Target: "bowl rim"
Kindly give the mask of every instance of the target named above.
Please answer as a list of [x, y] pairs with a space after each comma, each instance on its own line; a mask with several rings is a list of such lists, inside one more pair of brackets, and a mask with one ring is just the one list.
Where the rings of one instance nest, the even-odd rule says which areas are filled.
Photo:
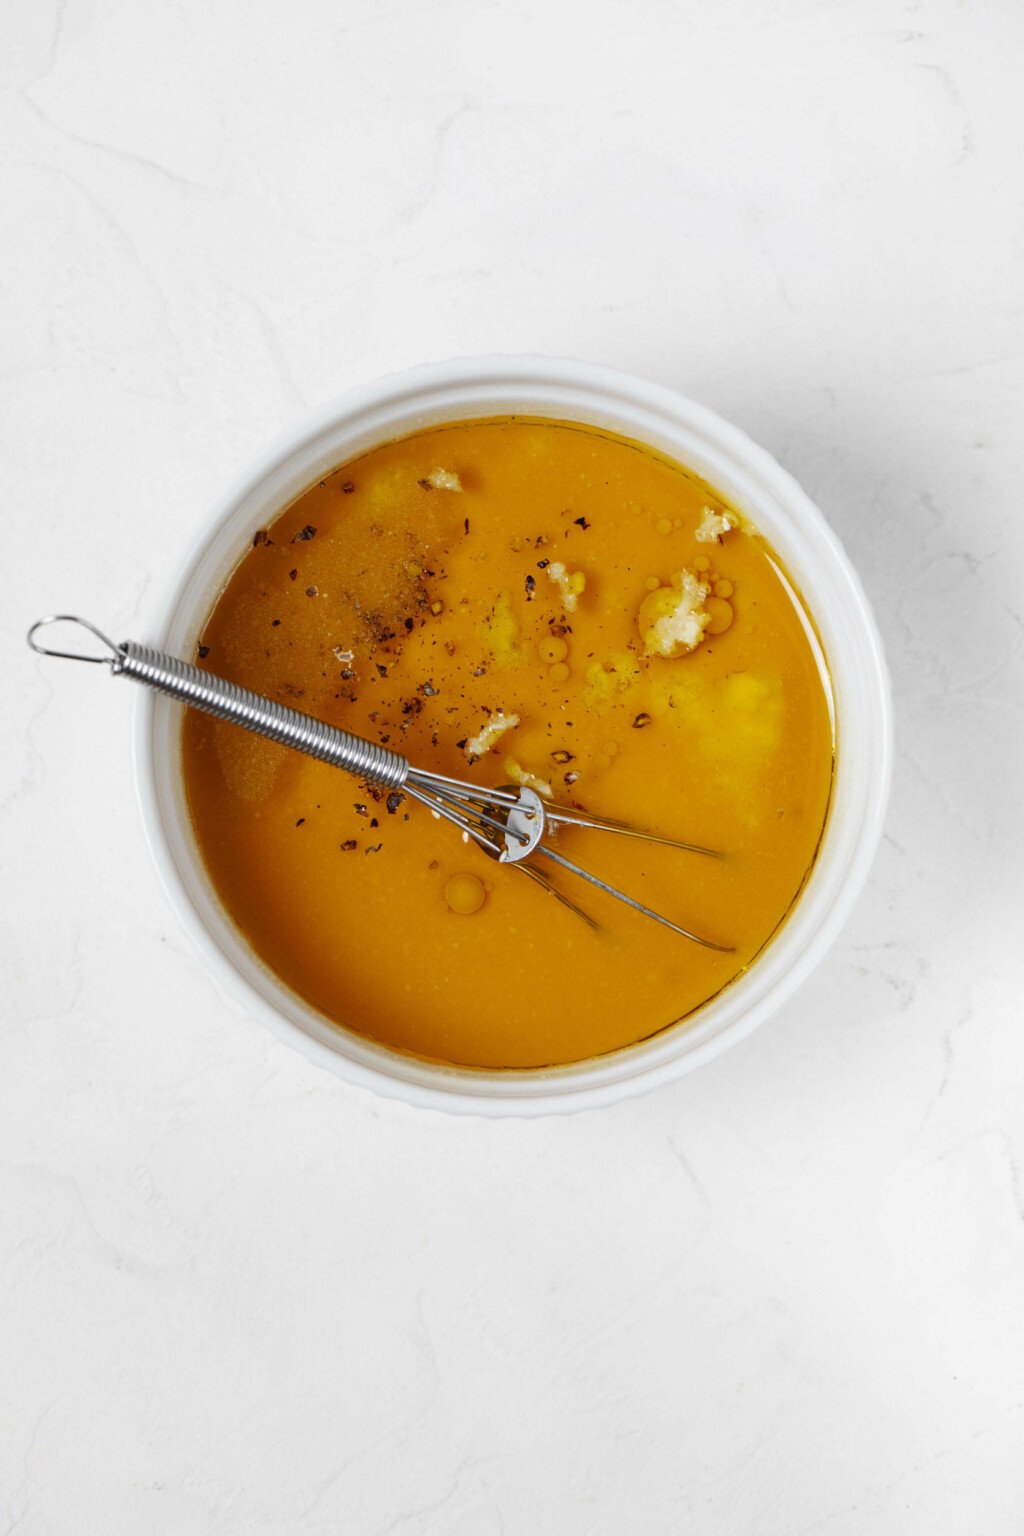
[[[274, 478], [309, 458], [326, 434], [347, 427], [372, 432], [379, 417], [401, 418], [403, 425], [367, 441], [382, 443], [448, 419], [468, 419], [465, 407], [447, 418], [436, 413], [471, 392], [480, 399], [468, 416], [507, 415], [489, 404], [516, 392], [539, 390], [568, 404], [587, 395], [595, 409], [585, 424], [606, 425], [601, 416], [616, 418], [611, 429], [667, 452], [736, 502], [758, 502], [751, 518], [790, 566], [781, 530], [799, 541], [794, 549], [819, 562], [817, 584], [797, 559], [798, 586], [818, 629], [841, 623], [831, 638], [848, 651], [826, 650], [835, 692], [837, 669], [862, 700], [859, 715], [840, 723], [840, 742], [830, 810], [819, 854], [794, 910], [745, 975], [682, 1022], [621, 1050], [567, 1066], [522, 1070], [459, 1068], [406, 1055], [336, 1026], [284, 987], [250, 949], [221, 907], [209, 883], [161, 743], [176, 739], [172, 703], [143, 689], [137, 695], [134, 738], [135, 782], [147, 841], [171, 905], [228, 997], [317, 1065], [372, 1091], [421, 1107], [483, 1115], [534, 1115], [599, 1106], [654, 1088], [715, 1057], [779, 1010], [831, 947], [865, 883], [883, 828], [892, 772], [893, 728], [891, 687], [879, 631], [862, 584], [839, 539], [793, 477], [738, 427], [673, 389], [598, 364], [534, 355], [491, 355], [419, 365], [350, 389], [284, 431], [226, 490], [209, 522], [152, 603], [158, 644], [172, 646], [190, 606], [208, 613], [211, 557]], [[684, 458], [623, 421], [630, 414], [679, 438], [694, 438], [693, 451]], [[836, 807], [836, 790], [852, 775], [850, 807]], [[333, 458], [334, 468], [364, 448]], [[559, 415], [530, 407], [523, 415]], [[199, 604], [205, 572], [208, 593]], [[323, 470], [309, 469], [304, 484]]]

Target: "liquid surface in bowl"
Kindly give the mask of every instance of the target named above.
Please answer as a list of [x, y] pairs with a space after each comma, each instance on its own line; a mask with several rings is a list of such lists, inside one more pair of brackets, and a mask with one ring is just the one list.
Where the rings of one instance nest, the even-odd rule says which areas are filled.
[[834, 749], [830, 688], [812, 627], [776, 558], [759, 534], [698, 478], [637, 445], [588, 427], [513, 418], [445, 426], [385, 445], [337, 469], [256, 534], [205, 624], [198, 659], [212, 671], [399, 751], [418, 766], [495, 785], [526, 778], [564, 802], [724, 852], [722, 861], [579, 828], [557, 834], [564, 854], [683, 926], [736, 948], [730, 955], [703, 949], [549, 865], [558, 885], [600, 923], [595, 931], [516, 870], [499, 865], [408, 798], [367, 790], [346, 774], [193, 711], [183, 721], [183, 768], [195, 835], [220, 900], [259, 956], [299, 995], [344, 1026], [395, 1048], [462, 1066], [525, 1068], [583, 1060], [642, 1040], [692, 1013], [747, 967], [787, 915], [814, 860], [828, 810]]

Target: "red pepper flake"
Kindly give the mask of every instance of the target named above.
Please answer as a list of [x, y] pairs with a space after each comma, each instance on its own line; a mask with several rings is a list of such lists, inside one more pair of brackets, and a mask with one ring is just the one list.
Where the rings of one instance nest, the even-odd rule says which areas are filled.
[[294, 536], [292, 542], [303, 542], [312, 540], [317, 535], [317, 527], [307, 524]]
[[341, 851], [352, 851], [356, 849], [358, 845], [356, 839], [347, 839], [339, 845]]
[[204, 659], [208, 656], [210, 648], [203, 644], [199, 644], [197, 648], [199, 658]]
[[343, 482], [342, 489], [344, 494], [352, 494], [355, 490], [355, 484], [350, 480]]
[[305, 595], [308, 597], [316, 597], [318, 594], [318, 588], [314, 585], [310, 585], [305, 590]]

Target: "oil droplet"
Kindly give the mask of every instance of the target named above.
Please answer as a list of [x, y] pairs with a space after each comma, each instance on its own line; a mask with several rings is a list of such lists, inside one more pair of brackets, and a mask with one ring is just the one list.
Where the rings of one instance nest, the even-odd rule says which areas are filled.
[[538, 648], [541, 660], [548, 664], [558, 663], [564, 660], [568, 653], [568, 643], [560, 637], [552, 636], [541, 641]]
[[733, 595], [734, 587], [733, 583], [726, 579], [719, 579], [714, 582], [713, 591], [716, 596], [723, 599], [728, 599]]
[[471, 873], [459, 873], [450, 877], [445, 886], [444, 894], [447, 904], [452, 912], [461, 915], [470, 915], [478, 911], [485, 901], [486, 895], [483, 884], [478, 877]]
[[667, 518], [663, 518], [658, 521], [656, 528], [657, 532], [661, 534], [669, 534], [672, 530], [672, 521]]
[[646, 580], [645, 584], [646, 590], [652, 592], [658, 589], [661, 584], [659, 578], [656, 576], [649, 576]]
[[721, 597], [713, 596], [707, 599], [705, 606], [711, 619], [706, 628], [706, 633], [713, 635], [721, 634], [729, 628], [733, 621], [734, 614], [731, 605]]
[[552, 681], [556, 683], [563, 683], [569, 678], [570, 670], [568, 666], [563, 662], [559, 662], [551, 667], [549, 675]]
[[695, 572], [705, 572], [709, 570], [710, 566], [710, 559], [702, 555], [696, 558], [693, 563]]
[[611, 767], [612, 761], [610, 757], [603, 753], [597, 755], [594, 760], [594, 766], [600, 770], [606, 770]]

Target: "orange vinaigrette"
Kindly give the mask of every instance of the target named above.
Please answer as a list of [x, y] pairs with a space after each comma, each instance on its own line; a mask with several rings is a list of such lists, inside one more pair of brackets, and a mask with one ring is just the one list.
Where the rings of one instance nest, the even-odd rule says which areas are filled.
[[196, 838], [222, 904], [260, 958], [307, 1002], [346, 1028], [423, 1057], [466, 1066], [524, 1068], [583, 1060], [642, 1040], [690, 1014], [746, 969], [787, 915], [812, 865], [824, 826], [833, 774], [834, 733], [829, 683], [812, 627], [769, 545], [739, 514], [694, 475], [635, 443], [573, 423], [505, 418], [438, 427], [370, 451], [314, 485], [253, 540], [216, 603], [203, 631], [199, 663], [233, 680], [399, 751], [418, 766], [494, 785], [527, 781], [558, 800], [724, 852], [719, 861], [588, 830], [562, 830], [558, 846], [571, 858], [685, 927], [736, 947], [731, 955], [704, 950], [549, 865], [545, 867], [600, 924], [595, 931], [514, 869], [501, 866], [402, 794], [371, 791], [337, 770], [192, 711], [184, 718], [182, 766]]

